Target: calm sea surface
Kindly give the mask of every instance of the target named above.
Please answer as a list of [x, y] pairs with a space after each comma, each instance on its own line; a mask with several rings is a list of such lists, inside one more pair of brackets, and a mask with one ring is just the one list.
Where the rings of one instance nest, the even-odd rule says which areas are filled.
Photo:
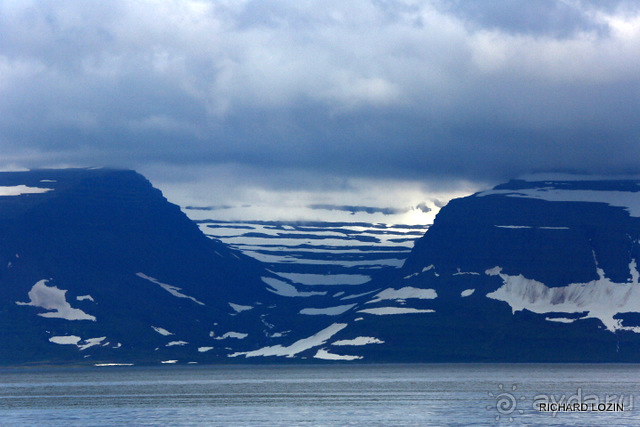
[[[0, 425], [62, 425], [66, 426], [139, 425], [310, 425], [418, 425], [422, 426], [463, 425], [640, 425], [640, 365], [572, 365], [430, 364], [426, 365], [279, 366], [191, 366], [16, 369], [0, 369]], [[576, 408], [582, 411], [541, 412], [534, 407], [534, 402]]]

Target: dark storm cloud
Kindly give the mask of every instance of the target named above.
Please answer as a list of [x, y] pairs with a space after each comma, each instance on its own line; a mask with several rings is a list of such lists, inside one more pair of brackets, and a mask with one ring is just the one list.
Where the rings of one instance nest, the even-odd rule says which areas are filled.
[[173, 169], [233, 165], [250, 179], [275, 185], [304, 187], [314, 179], [285, 179], [274, 171], [290, 170], [318, 176], [437, 180], [450, 179], [491, 181], [540, 170], [606, 174], [639, 172], [640, 112], [640, 9], [631, 1], [356, 1], [301, 2], [227, 1], [131, 1], [96, 2], [42, 1], [0, 3], [0, 142], [4, 164], [35, 166], [62, 164], [103, 164], [136, 168], [164, 164]]

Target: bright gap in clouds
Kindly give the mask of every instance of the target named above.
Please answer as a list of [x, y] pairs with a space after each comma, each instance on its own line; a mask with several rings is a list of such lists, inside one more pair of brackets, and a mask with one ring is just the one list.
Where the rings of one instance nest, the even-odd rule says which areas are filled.
[[[432, 224], [436, 214], [451, 199], [466, 196], [487, 187], [477, 183], [457, 182], [446, 185], [430, 187], [419, 181], [360, 178], [342, 178], [334, 182], [329, 178], [306, 173], [297, 174], [285, 172], [266, 178], [251, 174], [243, 174], [232, 168], [213, 168], [178, 180], [173, 173], [163, 175], [159, 169], [152, 169], [144, 172], [155, 186], [161, 189], [165, 197], [171, 202], [180, 206], [191, 219], [197, 220], [212, 219], [226, 221], [316, 221], [359, 222], [397, 224]], [[316, 183], [309, 183], [315, 179]]]

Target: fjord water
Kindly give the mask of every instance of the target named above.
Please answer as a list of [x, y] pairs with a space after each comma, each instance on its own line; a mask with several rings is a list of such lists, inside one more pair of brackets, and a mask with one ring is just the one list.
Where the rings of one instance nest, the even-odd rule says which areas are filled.
[[[640, 423], [640, 367], [633, 365], [545, 365], [444, 364], [436, 365], [207, 366], [115, 367], [93, 368], [45, 368], [5, 369], [0, 371], [0, 425], [246, 425], [435, 425], [603, 425], [630, 425]], [[534, 409], [533, 401], [542, 397], [557, 403], [589, 398], [603, 402], [607, 399], [623, 403], [625, 412], [540, 412]]]

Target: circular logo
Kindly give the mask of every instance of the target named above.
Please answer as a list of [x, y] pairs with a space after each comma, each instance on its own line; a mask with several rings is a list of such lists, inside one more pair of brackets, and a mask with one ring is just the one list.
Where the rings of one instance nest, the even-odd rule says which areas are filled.
[[512, 385], [511, 391], [505, 391], [503, 384], [498, 384], [499, 393], [495, 394], [489, 391], [488, 395], [495, 400], [494, 404], [486, 406], [486, 410], [491, 410], [495, 409], [498, 413], [495, 417], [496, 421], [501, 420], [503, 417], [511, 422], [514, 420], [514, 414], [523, 414], [524, 410], [518, 408], [518, 401], [527, 399], [523, 396], [517, 399], [514, 393], [517, 389], [517, 385]]

